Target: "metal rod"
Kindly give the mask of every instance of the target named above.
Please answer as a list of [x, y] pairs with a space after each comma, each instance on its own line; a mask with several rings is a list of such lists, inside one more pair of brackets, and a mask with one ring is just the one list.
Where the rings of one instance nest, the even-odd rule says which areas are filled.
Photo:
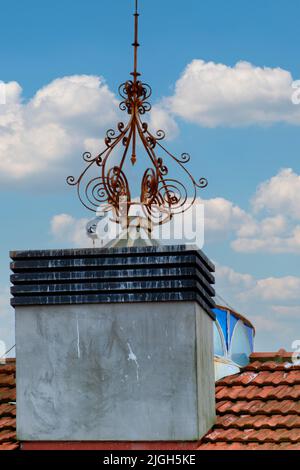
[[[135, 85], [137, 81], [137, 77], [140, 75], [137, 71], [138, 51], [139, 44], [138, 41], [138, 19], [139, 15], [138, 10], [138, 0], [135, 0], [134, 27], [134, 44], [133, 42], [134, 50], [134, 72], [133, 70], [134, 84]], [[137, 112], [136, 105], [133, 111], [134, 115], [133, 122], [133, 133], [132, 148], [132, 152], [131, 161], [133, 165], [136, 163], [136, 119], [135, 117]], [[134, 86], [135, 100], [136, 102], [137, 94], [136, 85]]]
[[140, 74], [137, 72], [138, 54], [138, 49], [139, 45], [138, 40], [138, 19], [139, 15], [138, 10], [138, 0], [135, 0], [135, 4], [134, 23], [134, 41], [132, 45], [133, 45], [134, 49], [134, 70], [132, 74], [134, 78], [134, 83], [136, 83], [137, 79], [137, 78]]
[[133, 165], [135, 164], [137, 159], [136, 156], [136, 123], [136, 119], [134, 116], [134, 122], [135, 120], [133, 127], [133, 133], [132, 148], [132, 152], [131, 161]]

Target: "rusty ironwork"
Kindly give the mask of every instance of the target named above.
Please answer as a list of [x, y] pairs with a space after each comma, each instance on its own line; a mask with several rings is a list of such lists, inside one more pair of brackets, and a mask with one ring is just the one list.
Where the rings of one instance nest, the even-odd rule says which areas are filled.
[[[138, 71], [138, 21], [139, 17], [138, 8], [138, 0], [135, 0], [134, 23], [134, 67], [131, 79], [120, 85], [119, 92], [122, 100], [119, 106], [122, 111], [126, 111], [130, 117], [127, 123], [119, 122], [116, 130], [110, 129], [106, 132], [104, 150], [94, 157], [88, 152], [83, 153], [83, 159], [88, 165], [77, 179], [73, 176], [67, 177], [67, 184], [77, 187], [78, 196], [83, 205], [90, 210], [96, 212], [100, 205], [105, 204], [114, 210], [116, 218], [120, 215], [120, 203], [126, 200], [128, 212], [133, 204], [139, 204], [143, 209], [145, 216], [153, 222], [160, 224], [171, 219], [174, 214], [184, 212], [192, 206], [196, 200], [198, 188], [203, 188], [207, 186], [207, 181], [204, 177], [197, 181], [186, 166], [190, 159], [189, 153], [182, 153], [180, 157], [174, 156], [162, 143], [166, 133], [162, 130], [158, 130], [155, 134], [151, 133], [147, 122], [143, 122], [142, 116], [151, 110], [151, 105], [148, 100], [152, 92], [151, 87], [139, 79], [140, 75]], [[131, 165], [135, 165], [137, 158], [137, 142], [139, 138], [151, 163], [150, 167], [146, 169], [141, 179], [141, 189], [139, 202], [132, 199], [129, 185], [123, 166], [130, 155]], [[191, 184], [192, 194], [189, 196], [185, 185], [178, 180], [169, 176], [169, 170], [161, 154], [166, 158], [171, 160], [181, 167]], [[109, 164], [115, 159], [111, 157], [118, 146], [122, 147], [122, 152], [119, 165]], [[85, 178], [91, 167], [98, 167], [98, 175], [85, 182]]]

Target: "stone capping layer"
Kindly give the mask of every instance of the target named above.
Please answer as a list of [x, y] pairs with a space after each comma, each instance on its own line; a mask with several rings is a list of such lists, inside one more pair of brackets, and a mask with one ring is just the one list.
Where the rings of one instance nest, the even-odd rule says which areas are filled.
[[175, 245], [171, 246], [118, 248], [112, 249], [91, 248], [81, 249], [44, 250], [14, 251], [10, 253], [12, 274], [11, 279], [12, 285], [11, 292], [13, 297], [11, 301], [12, 306], [56, 305], [71, 304], [104, 303], [195, 301], [215, 320], [215, 314], [211, 311], [215, 306], [213, 298], [215, 294], [212, 284], [214, 284], [214, 265], [197, 247], [190, 245]]

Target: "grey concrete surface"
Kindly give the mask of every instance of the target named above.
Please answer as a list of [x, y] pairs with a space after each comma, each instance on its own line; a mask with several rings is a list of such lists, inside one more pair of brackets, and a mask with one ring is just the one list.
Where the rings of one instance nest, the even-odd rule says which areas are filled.
[[154, 303], [82, 305], [26, 306], [16, 307], [17, 404], [17, 435], [20, 440], [127, 440], [131, 441], [160, 440], [197, 440], [211, 427], [215, 414], [214, 406], [213, 335], [213, 321], [196, 302], [158, 302]]

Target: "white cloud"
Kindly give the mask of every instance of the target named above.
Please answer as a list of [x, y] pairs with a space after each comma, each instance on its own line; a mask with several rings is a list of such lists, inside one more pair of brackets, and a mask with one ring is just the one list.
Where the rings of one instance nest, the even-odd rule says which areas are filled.
[[250, 222], [243, 225], [240, 229], [236, 231], [236, 238], [231, 245], [235, 251], [253, 253], [257, 252], [276, 253], [300, 253], [300, 175], [296, 174], [291, 168], [286, 168], [279, 171], [277, 175], [260, 184], [251, 201], [252, 210]]
[[[24, 181], [33, 180], [37, 174], [45, 184], [55, 183], [55, 188], [60, 180], [64, 184], [65, 178], [80, 163], [80, 152], [88, 150], [91, 142], [100, 137], [111, 124], [118, 120], [117, 108], [118, 102], [101, 77], [83, 75], [66, 77], [55, 80], [38, 91], [30, 101], [23, 102], [21, 86], [14, 82], [5, 85], [7, 104], [0, 106], [0, 176], [3, 184], [12, 180]], [[59, 176], [55, 181], [51, 176]]]
[[254, 210], [258, 212], [262, 210], [266, 210], [270, 212], [276, 212], [290, 215], [292, 218], [300, 219], [300, 175], [296, 174], [291, 168], [286, 168], [279, 171], [279, 173], [260, 185], [254, 197], [252, 202]]
[[69, 246], [70, 245], [77, 247], [82, 247], [91, 246], [91, 240], [87, 237], [86, 232], [86, 225], [89, 219], [85, 218], [76, 219], [70, 215], [62, 213], [54, 216], [51, 221], [51, 232], [57, 242], [63, 243]]
[[233, 250], [242, 253], [300, 253], [300, 176], [291, 169], [281, 169], [278, 174], [261, 184], [255, 193], [250, 205], [250, 211], [246, 211], [233, 202], [221, 197], [198, 200], [205, 206], [205, 239], [207, 244], [222, 240], [229, 240]]
[[175, 120], [169, 112], [160, 105], [153, 105], [150, 114], [149, 125], [149, 129], [155, 136], [155, 132], [159, 130], [163, 130], [165, 132], [165, 136], [166, 140], [172, 140], [178, 135], [179, 131], [178, 126]]
[[284, 277], [271, 277], [257, 280], [254, 286], [246, 291], [240, 294], [241, 298], [245, 300], [250, 297], [254, 297], [258, 298], [262, 300], [271, 301], [275, 301], [300, 300], [300, 278], [293, 276], [286, 276]]
[[280, 122], [300, 125], [300, 107], [292, 104], [292, 95], [294, 91], [292, 87], [293, 79], [290, 72], [280, 68], [258, 67], [242, 60], [232, 67], [222, 64], [195, 59], [187, 65], [182, 75], [176, 83], [174, 95], [163, 100], [161, 104], [173, 114], [200, 125], [209, 127], [222, 126], [241, 126], [255, 124], [262, 125]]
[[260, 235], [266, 237], [270, 237], [278, 234], [283, 233], [286, 228], [286, 220], [284, 216], [280, 215], [277, 215], [272, 217], [267, 217], [260, 221], [255, 220], [252, 216], [248, 216], [248, 220], [237, 230], [237, 235], [241, 237], [247, 237], [256, 235]]
[[229, 287], [235, 294], [242, 291], [246, 291], [251, 288], [255, 287], [255, 281], [253, 277], [249, 274], [245, 274], [239, 273], [235, 271], [231, 268], [227, 266], [223, 266], [218, 264], [216, 266], [216, 282], [224, 288], [228, 289]]
[[300, 227], [298, 224], [295, 228], [291, 229], [291, 233], [290, 236], [286, 234], [282, 237], [276, 236], [265, 236], [262, 232], [260, 238], [238, 238], [231, 243], [232, 248], [238, 252], [259, 253], [257, 252], [274, 253], [300, 253]]
[[[53, 120], [62, 122], [66, 125], [73, 123], [79, 118], [79, 126], [83, 124], [82, 118], [85, 116], [91, 120], [93, 124], [101, 126], [105, 125], [115, 117], [114, 107], [118, 102], [114, 100], [114, 96], [105, 83], [102, 77], [83, 75], [75, 75], [54, 80], [49, 84], [38, 91], [29, 103], [30, 111], [39, 113], [33, 117], [38, 117], [39, 122], [44, 121], [48, 122]], [[102, 112], [98, 113], [101, 108], [103, 108]]]
[[239, 229], [245, 224], [250, 223], [250, 218], [245, 211], [230, 201], [220, 197], [206, 200], [201, 198], [201, 202], [204, 204], [205, 210], [205, 230], [207, 235], [220, 233], [224, 235], [224, 233]]
[[281, 214], [277, 214], [270, 216], [263, 216], [258, 218], [256, 212], [247, 212], [231, 201], [219, 197], [200, 201], [204, 204], [205, 210], [205, 238], [207, 243], [233, 238], [231, 242], [231, 247], [238, 252], [248, 252], [291, 253], [300, 251], [300, 226], [291, 224], [290, 220]]
[[300, 317], [300, 305], [294, 306], [277, 305], [273, 305], [271, 308], [278, 316], [283, 317], [290, 318], [288, 317], [299, 319]]

